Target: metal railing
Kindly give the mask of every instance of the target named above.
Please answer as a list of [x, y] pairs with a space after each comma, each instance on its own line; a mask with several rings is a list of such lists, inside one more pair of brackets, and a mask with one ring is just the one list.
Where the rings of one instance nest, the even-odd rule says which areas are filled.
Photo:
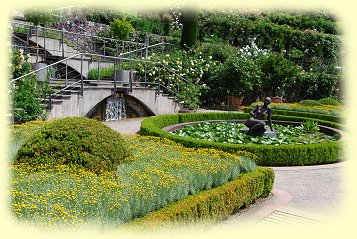
[[[164, 93], [175, 98], [178, 102], [180, 100], [178, 95], [182, 89], [179, 89], [182, 83], [194, 85], [168, 67], [160, 63], [143, 59], [138, 59], [128, 58], [121, 56], [106, 56], [98, 54], [88, 53], [78, 53], [71, 56], [44, 67], [38, 69], [10, 81], [13, 95], [14, 95], [15, 84], [27, 77], [45, 71], [48, 76], [48, 74], [50, 69], [57, 68], [57, 76], [47, 77], [50, 84], [59, 79], [65, 82], [61, 82], [57, 86], [53, 86], [54, 90], [49, 94], [48, 105], [50, 110], [52, 107], [52, 101], [58, 96], [74, 89], [78, 91], [79, 95], [83, 97], [85, 86], [92, 87], [99, 87], [104, 85], [112, 89], [113, 93], [120, 91], [131, 93], [135, 87], [143, 87], [155, 89], [157, 95]], [[144, 66], [144, 72], [139, 73], [139, 72], [134, 73], [134, 64], [139, 64], [154, 66], [158, 68], [158, 74], [154, 77], [148, 76], [147, 68]], [[83, 72], [84, 64], [88, 64], [92, 64], [92, 69], [97, 71], [98, 77], [96, 80], [89, 80], [84, 78]], [[100, 73], [102, 69], [101, 65], [102, 63], [113, 67], [113, 75], [108, 79], [101, 79]], [[73, 60], [80, 61], [80, 72], [74, 78], [73, 74], [73, 70], [69, 69], [67, 62]], [[129, 70], [129, 78], [126, 80], [121, 79], [118, 74], [119, 70]], [[179, 79], [178, 81], [174, 82], [172, 78]], [[92, 59], [91, 63], [87, 59]], [[121, 65], [125, 65], [126, 67], [121, 67]]]
[[[108, 56], [121, 56], [131, 54], [131, 58], [146, 57], [150, 54], [149, 50], [154, 48], [150, 47], [148, 38], [144, 43], [129, 41], [117, 40], [117, 39], [101, 37], [92, 35], [67, 31], [63, 29], [61, 30], [55, 28], [51, 28], [39, 26], [36, 27], [32, 24], [24, 22], [13, 21], [12, 24], [14, 33], [21, 33], [25, 35], [27, 44], [32, 36], [43, 38], [43, 45], [40, 47], [30, 47], [29, 49], [37, 50], [40, 49], [44, 49], [44, 53], [46, 58], [46, 51], [56, 52], [60, 53], [58, 55], [64, 58], [70, 54], [76, 54], [82, 52], [86, 52]], [[49, 42], [49, 39], [56, 39], [60, 41], [60, 49], [50, 49], [46, 46]], [[162, 42], [154, 45], [161, 46], [172, 46], [172, 44]], [[66, 44], [74, 49], [71, 51], [66, 51], [64, 45]], [[38, 39], [36, 43], [40, 42]]]

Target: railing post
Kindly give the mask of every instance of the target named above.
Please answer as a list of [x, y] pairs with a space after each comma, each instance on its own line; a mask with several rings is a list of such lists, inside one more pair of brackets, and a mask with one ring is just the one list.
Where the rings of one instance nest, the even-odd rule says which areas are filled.
[[62, 57], [64, 60], [64, 31], [63, 22], [62, 25], [61, 37], [62, 51]]
[[133, 68], [132, 64], [131, 57], [129, 57], [130, 61], [130, 68], [129, 83], [129, 90], [130, 94], [132, 92], [132, 88], [134, 87], [132, 87], [133, 81]]
[[45, 57], [44, 61], [46, 58], [46, 34], [47, 32], [45, 27], [44, 36], [44, 59]]
[[159, 64], [158, 77], [157, 83], [158, 82], [157, 90], [156, 94], [159, 95], [160, 93], [160, 89], [161, 91], [160, 87], [161, 88], [160, 75], [161, 66]]
[[79, 39], [78, 35], [79, 36], [77, 32], [76, 37], [76, 43], [77, 49], [77, 53], [79, 53], [79, 40], [78, 37]]
[[148, 54], [149, 40], [148, 36], [146, 34], [145, 39], [145, 59], [149, 58], [148, 57]]
[[98, 60], [98, 82], [99, 84], [100, 76], [100, 57]]
[[146, 68], [147, 70], [146, 66], [146, 62], [143, 64], [145, 64], [144, 67], [144, 82], [148, 81], [147, 80], [147, 75]]
[[68, 68], [67, 61], [66, 59], [65, 66], [65, 87], [67, 87], [68, 73]]
[[104, 50], [103, 54], [105, 57], [106, 53], [106, 46], [105, 45], [106, 41], [104, 39]]
[[11, 86], [12, 88], [12, 96], [14, 99], [15, 95], [15, 82], [12, 82]]
[[83, 87], [83, 54], [81, 54], [81, 72], [80, 70], [81, 76], [81, 95], [83, 98], [83, 90], [84, 92]]
[[14, 119], [15, 115], [14, 117], [15, 112], [14, 107], [16, 106], [14, 106], [15, 90], [15, 82], [11, 82], [11, 86], [12, 90], [11, 94], [12, 96], [12, 108], [11, 106], [12, 110], [12, 123], [13, 125], [15, 120]]
[[114, 94], [116, 91], [116, 87], [117, 73], [116, 71], [117, 59], [115, 59], [114, 64]]
[[49, 110], [53, 109], [52, 108], [52, 95], [53, 94], [49, 93]]

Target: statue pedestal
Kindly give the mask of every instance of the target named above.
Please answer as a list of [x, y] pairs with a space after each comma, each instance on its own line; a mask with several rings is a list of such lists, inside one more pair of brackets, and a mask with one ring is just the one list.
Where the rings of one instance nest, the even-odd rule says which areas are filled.
[[[262, 134], [258, 136], [264, 136], [275, 138], [276, 136], [276, 132], [274, 131], [269, 130], [271, 129], [266, 129], [266, 131]], [[246, 134], [249, 129], [250, 128], [243, 128], [238, 131]], [[257, 136], [259, 135], [255, 135]]]

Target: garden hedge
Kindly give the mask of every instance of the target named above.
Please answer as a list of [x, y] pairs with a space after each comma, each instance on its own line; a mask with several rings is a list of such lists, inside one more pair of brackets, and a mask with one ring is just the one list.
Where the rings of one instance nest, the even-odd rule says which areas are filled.
[[[256, 163], [261, 166], [295, 166], [324, 164], [337, 162], [341, 160], [343, 151], [342, 142], [338, 141], [315, 144], [293, 145], [281, 145], [241, 144], [236, 144], [220, 143], [179, 136], [162, 130], [162, 128], [173, 124], [188, 122], [211, 120], [220, 120], [247, 119], [250, 115], [246, 113], [195, 113], [191, 114], [182, 114], [157, 116], [144, 119], [141, 125], [141, 134], [146, 135], [150, 135], [159, 137], [168, 138], [187, 147], [200, 148], [213, 148], [232, 153], [243, 150], [253, 153], [258, 157]], [[311, 118], [298, 117], [279, 115], [274, 115], [272, 120], [277, 120], [303, 122], [307, 120], [311, 120]], [[336, 128], [342, 125], [334, 122], [313, 119], [320, 124]]]
[[185, 198], [156, 211], [152, 212], [141, 218], [136, 219], [124, 225], [124, 228], [134, 228], [141, 229], [148, 228], [152, 229], [165, 226], [185, 224], [186, 223], [196, 223], [208, 221], [213, 222], [220, 221], [226, 219], [231, 215], [235, 213], [240, 209], [253, 203], [259, 198], [267, 197], [273, 188], [274, 178], [274, 171], [269, 168], [263, 168], [259, 167], [256, 171], [238, 176], [237, 178], [219, 187], [213, 189], [202, 191], [197, 194], [189, 196]]
[[[249, 43], [249, 40], [255, 37], [258, 38], [256, 42], [259, 48], [270, 49], [275, 52], [281, 52], [285, 50], [288, 52], [295, 48], [304, 52], [304, 60], [312, 63], [316, 57], [322, 59], [332, 62], [338, 58], [342, 41], [340, 36], [331, 34], [321, 33], [314, 30], [304, 29], [305, 30], [295, 29], [286, 25], [281, 25], [271, 22], [267, 22], [259, 18], [251, 20], [245, 17], [237, 17], [231, 19], [212, 15], [200, 20], [200, 32], [199, 37], [202, 39], [207, 36], [213, 35], [218, 36], [224, 40], [232, 42], [234, 46], [239, 46], [241, 47]], [[309, 49], [309, 51], [304, 50]]]
[[64, 164], [77, 166], [93, 172], [98, 173], [115, 170], [118, 164], [132, 160], [132, 153], [127, 146], [121, 134], [95, 120], [82, 117], [69, 117], [48, 122], [36, 132], [32, 136], [26, 140], [19, 150], [13, 164], [27, 163], [31, 166], [46, 165], [50, 166], [55, 165], [60, 165]]
[[[309, 112], [297, 111], [292, 110], [276, 109], [272, 109], [273, 113], [272, 117], [278, 117], [278, 115], [290, 116], [295, 117], [299, 117], [322, 120], [323, 121], [329, 121], [337, 123], [333, 126], [326, 122], [326, 126], [336, 127], [341, 128], [344, 126], [340, 123], [345, 119], [341, 117], [336, 115], [329, 114], [325, 114]], [[253, 109], [250, 107], [248, 107], [244, 109], [244, 113], [248, 113]]]

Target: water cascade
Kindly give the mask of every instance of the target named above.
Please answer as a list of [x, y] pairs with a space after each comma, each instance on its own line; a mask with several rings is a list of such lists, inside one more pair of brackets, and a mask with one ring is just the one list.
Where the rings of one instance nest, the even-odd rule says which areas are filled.
[[108, 98], [106, 104], [105, 121], [114, 120], [120, 120], [126, 118], [125, 105], [125, 100], [124, 98], [110, 97], [112, 98]]

